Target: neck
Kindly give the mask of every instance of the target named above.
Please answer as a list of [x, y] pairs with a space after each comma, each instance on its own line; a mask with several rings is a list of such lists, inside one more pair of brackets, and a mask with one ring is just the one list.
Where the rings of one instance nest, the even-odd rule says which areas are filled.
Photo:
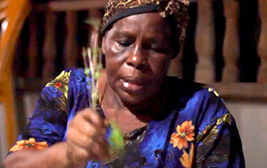
[[141, 104], [143, 105], [125, 105], [121, 100], [115, 91], [108, 85], [107, 84], [105, 93], [106, 92], [101, 103], [101, 106], [107, 119], [114, 120], [124, 119], [128, 120], [127, 119], [134, 121], [139, 120], [143, 122], [147, 122], [152, 119], [150, 113], [147, 113], [148, 109], [149, 106], [147, 105]]
[[[121, 128], [123, 133], [127, 133], [131, 131], [145, 126], [150, 121], [154, 119], [155, 113], [159, 111], [165, 104], [166, 92], [161, 91], [156, 95], [149, 101], [145, 103], [143, 103], [139, 105], [125, 105], [115, 91], [107, 84], [107, 80], [102, 79], [107, 77], [104, 74], [100, 80], [99, 91], [101, 107], [106, 118], [109, 122], [116, 122], [120, 128]], [[161, 89], [165, 91], [165, 87]]]

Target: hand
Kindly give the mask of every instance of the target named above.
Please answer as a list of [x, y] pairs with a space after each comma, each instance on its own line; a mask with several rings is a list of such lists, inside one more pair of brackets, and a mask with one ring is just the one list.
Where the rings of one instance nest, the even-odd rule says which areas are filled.
[[88, 108], [78, 113], [70, 123], [68, 127], [67, 138], [66, 145], [67, 143], [67, 155], [68, 165], [75, 166], [85, 166], [88, 160], [103, 161], [107, 160], [109, 152], [108, 151], [108, 144], [104, 138], [106, 129], [106, 125], [104, 120], [98, 114], [95, 110]]

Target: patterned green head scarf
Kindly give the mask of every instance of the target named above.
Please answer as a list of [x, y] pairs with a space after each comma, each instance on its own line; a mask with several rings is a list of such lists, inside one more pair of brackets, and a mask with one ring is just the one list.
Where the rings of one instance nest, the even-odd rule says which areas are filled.
[[184, 42], [185, 36], [185, 31], [188, 24], [189, 19], [188, 10], [189, 4], [189, 0], [109, 0], [109, 1], [106, 7], [104, 16], [102, 22], [101, 34], [103, 35], [108, 28], [117, 21], [123, 18], [131, 15], [149, 12], [158, 12], [163, 18], [167, 18], [169, 16], [174, 16], [176, 22], [175, 27], [177, 33], [178, 39], [178, 43], [181, 44]]

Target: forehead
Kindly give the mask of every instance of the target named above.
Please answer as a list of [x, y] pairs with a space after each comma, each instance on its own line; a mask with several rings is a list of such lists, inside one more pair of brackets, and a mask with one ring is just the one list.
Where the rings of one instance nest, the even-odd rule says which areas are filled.
[[119, 34], [123, 33], [132, 34], [137, 34], [144, 33], [145, 36], [169, 36], [170, 34], [170, 27], [162, 17], [157, 13], [141, 13], [143, 14], [138, 14], [129, 16], [122, 19], [113, 24], [112, 27], [109, 32], [112, 34]]

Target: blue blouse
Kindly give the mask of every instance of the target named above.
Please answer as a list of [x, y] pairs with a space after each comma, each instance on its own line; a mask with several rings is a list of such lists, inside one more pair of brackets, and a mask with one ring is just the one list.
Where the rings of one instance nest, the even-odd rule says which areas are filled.
[[[171, 84], [172, 93], [168, 100], [167, 105], [155, 115], [155, 119], [149, 122], [146, 127], [133, 131], [125, 136], [125, 145], [126, 153], [122, 162], [116, 159], [108, 163], [102, 164], [97, 162], [89, 161], [86, 168], [107, 167], [119, 167], [136, 168], [141, 167], [146, 168], [163, 167], [168, 168], [179, 167], [245, 167], [244, 159], [240, 137], [234, 119], [225, 106], [224, 102], [213, 88], [200, 84], [175, 78], [167, 77], [167, 79]], [[77, 70], [64, 71], [56, 78], [45, 86], [42, 91], [33, 113], [29, 120], [29, 122], [25, 132], [18, 137], [18, 141], [11, 149], [12, 152], [26, 148], [31, 148], [42, 149], [59, 142], [66, 140], [66, 133], [68, 129], [68, 124], [79, 111], [90, 106], [88, 102], [89, 94], [88, 79], [85, 75], [83, 69], [75, 69]], [[111, 131], [108, 129], [107, 134]]]

